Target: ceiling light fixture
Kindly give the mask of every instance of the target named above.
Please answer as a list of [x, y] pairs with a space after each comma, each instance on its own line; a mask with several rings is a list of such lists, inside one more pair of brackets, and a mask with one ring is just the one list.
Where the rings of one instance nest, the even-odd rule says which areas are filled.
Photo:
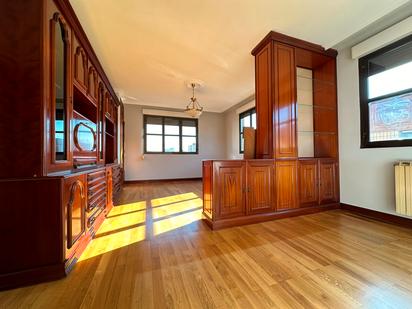
[[184, 111], [187, 114], [194, 118], [195, 118], [199, 117], [202, 113], [203, 109], [197, 101], [194, 94], [196, 85], [197, 86], [201, 86], [199, 84], [192, 82], [190, 85], [192, 89], [192, 96], [189, 103]]

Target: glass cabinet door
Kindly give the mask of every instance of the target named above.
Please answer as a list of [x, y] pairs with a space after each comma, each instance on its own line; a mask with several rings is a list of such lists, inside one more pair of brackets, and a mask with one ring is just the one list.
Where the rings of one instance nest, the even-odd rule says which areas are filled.
[[52, 128], [54, 128], [52, 135], [52, 139], [54, 139], [54, 161], [63, 161], [68, 159], [67, 154], [68, 142], [67, 138], [68, 134], [67, 122], [67, 71], [68, 33], [65, 25], [61, 18], [59, 13], [55, 13], [51, 25], [51, 39], [52, 45], [51, 56], [52, 60], [51, 64], [52, 68], [52, 114]]
[[104, 141], [103, 139], [104, 135], [104, 130], [103, 126], [105, 118], [104, 103], [105, 97], [104, 86], [101, 84], [99, 88], [98, 105], [98, 111], [99, 115], [98, 120], [98, 131], [99, 151], [98, 149], [99, 155], [99, 160], [103, 162], [104, 156], [104, 151], [103, 147]]
[[67, 248], [70, 249], [76, 242], [85, 231], [85, 210], [86, 202], [84, 182], [79, 179], [73, 180], [68, 180], [69, 191], [69, 195], [67, 205]]

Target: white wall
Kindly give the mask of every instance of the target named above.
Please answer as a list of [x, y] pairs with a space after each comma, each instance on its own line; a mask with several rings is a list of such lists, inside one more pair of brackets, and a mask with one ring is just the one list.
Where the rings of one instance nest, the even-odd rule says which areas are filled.
[[412, 160], [412, 147], [386, 148], [378, 148], [360, 149], [360, 119], [359, 96], [358, 61], [351, 58], [350, 48], [339, 51], [337, 64], [338, 86], [339, 138], [340, 166], [340, 180], [341, 202], [365, 208], [373, 209], [379, 211], [387, 213], [395, 214], [394, 176], [393, 165], [394, 162], [401, 159]]
[[226, 142], [225, 153], [227, 159], [242, 159], [244, 155], [239, 152], [239, 114], [232, 108], [227, 111], [224, 114], [225, 123], [226, 127], [226, 134], [225, 138]]
[[132, 180], [168, 179], [183, 178], [194, 178], [202, 176], [201, 168], [203, 159], [225, 159], [225, 126], [223, 114], [204, 112], [199, 119], [199, 154], [195, 155], [185, 155], [173, 154], [169, 155], [145, 154], [143, 159], [143, 121], [142, 106], [125, 104], [125, 180]]

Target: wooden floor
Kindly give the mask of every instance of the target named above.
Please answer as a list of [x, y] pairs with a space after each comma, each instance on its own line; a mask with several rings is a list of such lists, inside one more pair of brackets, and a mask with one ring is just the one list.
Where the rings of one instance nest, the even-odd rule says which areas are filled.
[[0, 292], [0, 308], [359, 308], [412, 308], [412, 231], [364, 219], [339, 210], [211, 232], [201, 220], [201, 183], [196, 181], [186, 181], [126, 186], [123, 190], [120, 206], [114, 208], [99, 231], [97, 237], [88, 248], [69, 277], [62, 280], [24, 288]]

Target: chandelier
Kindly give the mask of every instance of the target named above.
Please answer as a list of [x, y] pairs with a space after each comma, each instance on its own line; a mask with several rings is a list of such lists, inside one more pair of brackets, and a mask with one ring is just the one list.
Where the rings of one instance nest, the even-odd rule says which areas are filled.
[[202, 113], [203, 109], [197, 101], [197, 100], [194, 93], [195, 91], [196, 83], [191, 83], [190, 85], [192, 89], [192, 96], [189, 103], [184, 111], [187, 114], [194, 118], [195, 118], [199, 117]]

